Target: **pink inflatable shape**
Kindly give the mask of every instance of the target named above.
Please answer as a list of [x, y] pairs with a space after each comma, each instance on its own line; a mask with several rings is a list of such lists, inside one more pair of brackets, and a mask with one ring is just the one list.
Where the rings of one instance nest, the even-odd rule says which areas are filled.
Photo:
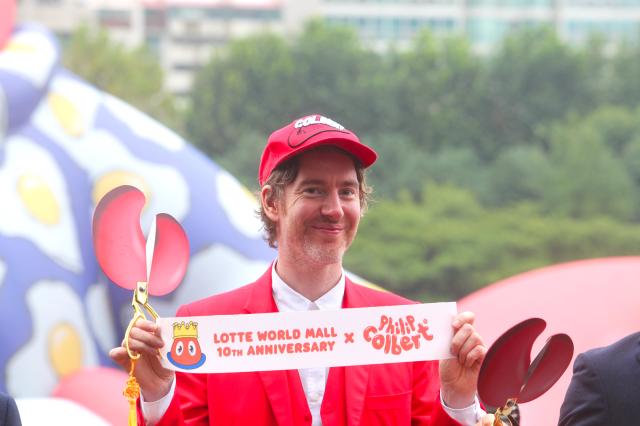
[[128, 403], [122, 396], [122, 388], [128, 377], [125, 372], [113, 368], [101, 367], [83, 369], [62, 378], [54, 390], [51, 396], [69, 399], [85, 407], [103, 418], [112, 425], [126, 425], [128, 417]]
[[[574, 356], [589, 349], [608, 345], [633, 332], [637, 332], [640, 326], [640, 310], [637, 305], [640, 298], [640, 286], [637, 281], [640, 276], [640, 257], [618, 257], [585, 260], [551, 266], [514, 276], [484, 288], [458, 301], [458, 311], [470, 310], [476, 314], [475, 326], [488, 346], [499, 338], [507, 324], [514, 324], [533, 317], [543, 317], [548, 324], [545, 334], [566, 333], [571, 336], [574, 346]], [[519, 407], [523, 425], [554, 425], [558, 423], [559, 411], [572, 374], [572, 368], [568, 368], [557, 383], [541, 396]], [[537, 353], [543, 346], [545, 340], [537, 339], [532, 352]]]
[[15, 15], [15, 0], [0, 0], [0, 50], [4, 47], [12, 32], [14, 23]]
[[145, 250], [145, 239], [140, 224], [140, 216], [145, 203], [145, 198], [142, 192], [134, 187], [125, 185], [116, 188], [109, 192], [101, 199], [96, 207], [93, 219], [93, 238], [95, 254], [100, 266], [109, 279], [121, 287], [130, 290], [135, 290], [137, 281], [147, 281]]
[[114, 283], [128, 290], [134, 290], [138, 281], [148, 281], [148, 290], [151, 295], [160, 296], [170, 293], [179, 285], [186, 271], [189, 257], [189, 246], [187, 238], [180, 224], [170, 215], [161, 213], [156, 216], [156, 224], [154, 248], [149, 277], [147, 277], [145, 239], [140, 226], [140, 216], [145, 203], [145, 198], [142, 192], [134, 187], [125, 185], [113, 189], [101, 199], [96, 208], [93, 220], [93, 238], [96, 257], [103, 271]]
[[531, 401], [546, 392], [563, 374], [570, 362], [573, 354], [573, 345], [570, 338], [565, 334], [555, 335], [548, 339], [545, 345], [533, 362], [530, 361], [531, 350], [535, 340], [542, 332], [546, 326], [545, 321], [539, 318], [531, 318], [516, 325], [503, 334], [490, 348], [481, 368], [478, 383], [478, 393], [484, 404], [494, 407], [501, 407], [505, 405], [508, 399], [515, 399], [519, 403]]
[[180, 224], [171, 216], [167, 214], [161, 213], [156, 216], [156, 237], [150, 276], [148, 282], [149, 294], [156, 296], [161, 296], [169, 293], [175, 289], [181, 282], [185, 274], [189, 259], [189, 244], [184, 231]]

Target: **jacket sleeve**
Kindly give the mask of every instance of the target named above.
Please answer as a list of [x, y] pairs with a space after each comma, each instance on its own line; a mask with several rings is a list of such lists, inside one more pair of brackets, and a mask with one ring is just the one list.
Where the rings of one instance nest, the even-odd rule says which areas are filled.
[[607, 424], [608, 414], [609, 409], [605, 394], [599, 377], [592, 364], [588, 356], [584, 354], [579, 354], [574, 363], [573, 375], [563, 403], [560, 410], [559, 426], [592, 426]]
[[21, 422], [19, 412], [16, 404], [13, 398], [9, 396], [4, 394], [0, 394], [0, 424], [8, 426], [20, 426]]

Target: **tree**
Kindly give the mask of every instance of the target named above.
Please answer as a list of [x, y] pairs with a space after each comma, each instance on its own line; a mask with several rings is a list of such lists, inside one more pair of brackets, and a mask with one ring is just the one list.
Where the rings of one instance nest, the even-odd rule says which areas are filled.
[[180, 130], [182, 125], [182, 119], [171, 96], [163, 90], [163, 84], [164, 74], [157, 61], [149, 51], [142, 47], [127, 49], [121, 45], [110, 40], [105, 30], [93, 31], [86, 27], [80, 27], [73, 34], [63, 48], [62, 62], [66, 67], [102, 90], [122, 99], [176, 130]]
[[209, 64], [197, 75], [192, 92], [191, 105], [186, 118], [186, 130], [191, 139], [207, 154], [218, 161], [228, 150], [234, 151], [244, 134], [248, 133], [264, 135], [265, 139], [269, 132], [273, 130], [274, 123], [284, 123], [295, 110], [287, 111], [296, 95], [296, 87], [291, 84], [294, 77], [295, 64], [289, 47], [282, 37], [270, 34], [260, 34], [245, 39], [241, 39], [231, 42], [226, 51], [216, 53]]
[[623, 43], [613, 57], [611, 61], [611, 77], [608, 82], [609, 84], [609, 101], [615, 104], [621, 105], [632, 108], [636, 108], [640, 103], [640, 82], [638, 78], [640, 74], [640, 32], [638, 32], [635, 38]]
[[429, 32], [425, 31], [420, 33], [411, 49], [398, 55], [396, 69], [390, 76], [394, 97], [391, 101], [396, 110], [396, 130], [409, 136], [414, 143], [422, 149], [434, 152], [444, 148], [463, 147], [473, 146], [481, 128], [478, 115], [474, 113], [480, 105], [478, 96], [482, 77], [482, 62], [472, 54], [468, 41], [459, 37], [450, 37], [438, 39]]
[[379, 55], [364, 48], [353, 30], [345, 27], [331, 26], [320, 21], [311, 21], [293, 45], [292, 52], [296, 65], [294, 80], [291, 84], [296, 88], [295, 95], [286, 107], [290, 111], [299, 111], [296, 116], [308, 113], [320, 113], [345, 123], [348, 128], [360, 134], [384, 131], [386, 106], [388, 100], [385, 96], [383, 78], [388, 78], [386, 65]]
[[597, 99], [596, 90], [591, 80], [588, 58], [561, 42], [551, 28], [542, 27], [514, 33], [506, 38], [496, 56], [492, 58], [486, 78], [484, 108], [478, 112], [484, 116], [481, 122], [486, 124], [484, 141], [487, 145], [479, 147], [479, 152], [487, 158], [493, 157], [498, 150], [516, 144], [542, 143], [536, 132], [541, 125], [547, 125], [566, 116], [570, 112], [583, 113], [593, 108]]
[[409, 197], [399, 197], [398, 201], [385, 200], [372, 205], [360, 224], [359, 235], [346, 255], [345, 266], [355, 273], [388, 289], [410, 298], [426, 301], [454, 300], [496, 281], [546, 265], [587, 258], [622, 255], [637, 255], [640, 226], [621, 223], [605, 217], [579, 219], [541, 213], [536, 206], [523, 203], [506, 208], [492, 209], [481, 208], [470, 192], [448, 185], [429, 184], [426, 188], [423, 200], [418, 202]]
[[550, 160], [553, 170], [544, 197], [546, 211], [565, 214], [575, 218], [606, 215], [622, 220], [627, 220], [633, 218], [637, 195], [633, 182], [623, 162], [615, 157], [598, 132], [594, 130], [591, 122], [578, 123], [572, 120], [563, 125], [559, 124], [552, 130], [551, 141]]
[[199, 75], [194, 86], [191, 109], [187, 117], [187, 130], [193, 141], [214, 158], [225, 155], [227, 148], [238, 143], [244, 133], [263, 134], [265, 139], [277, 124], [283, 124], [305, 114], [319, 113], [349, 124], [349, 128], [359, 133], [371, 128], [376, 122], [376, 104], [382, 102], [366, 88], [375, 83], [368, 77], [368, 71], [377, 69], [378, 56], [362, 49], [354, 32], [346, 29], [330, 27], [315, 21], [308, 24], [302, 34], [289, 42], [277, 35], [263, 34], [232, 42], [226, 50], [217, 54]]
[[539, 146], [530, 145], [528, 146], [512, 146], [500, 151], [495, 161], [486, 167], [486, 182], [478, 195], [485, 205], [497, 207], [512, 205], [525, 201], [534, 202], [540, 202], [548, 188], [547, 186], [552, 172], [552, 168], [546, 154]]

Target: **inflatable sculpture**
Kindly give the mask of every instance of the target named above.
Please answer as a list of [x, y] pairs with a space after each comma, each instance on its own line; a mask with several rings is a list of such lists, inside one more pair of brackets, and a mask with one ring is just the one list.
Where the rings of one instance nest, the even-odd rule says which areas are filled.
[[92, 244], [91, 221], [96, 203], [110, 190], [121, 185], [131, 185], [143, 192], [147, 201], [142, 212], [141, 225], [146, 231], [157, 213], [166, 212], [182, 223], [190, 243], [191, 255], [187, 273], [180, 288], [167, 297], [154, 299], [153, 304], [160, 315], [172, 315], [180, 304], [239, 286], [258, 277], [275, 254], [263, 241], [259, 221], [255, 215], [256, 202], [251, 193], [226, 172], [169, 129], [116, 98], [91, 86], [60, 65], [60, 49], [54, 37], [42, 27], [24, 25], [9, 29], [14, 15], [14, 2], [0, 1], [0, 201], [0, 322], [0, 390], [19, 398], [48, 397], [59, 387], [65, 396], [64, 380], [93, 371], [104, 379], [105, 369], [112, 365], [106, 354], [110, 348], [119, 344], [130, 317], [130, 293], [110, 285], [98, 266]]

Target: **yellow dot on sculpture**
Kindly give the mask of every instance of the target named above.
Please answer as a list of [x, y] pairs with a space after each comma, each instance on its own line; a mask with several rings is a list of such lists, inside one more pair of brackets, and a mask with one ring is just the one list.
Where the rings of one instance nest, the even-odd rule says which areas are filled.
[[5, 51], [9, 52], [24, 53], [36, 53], [38, 48], [32, 44], [28, 44], [23, 42], [13, 41], [9, 41], [5, 47]]
[[103, 175], [96, 180], [92, 193], [93, 200], [96, 206], [100, 199], [110, 191], [115, 188], [122, 185], [128, 185], [136, 187], [143, 192], [148, 203], [150, 199], [150, 193], [149, 188], [143, 178], [136, 174], [125, 171], [113, 171]]
[[65, 322], [56, 324], [50, 331], [48, 338], [48, 351], [50, 361], [57, 376], [61, 378], [77, 371], [82, 367], [82, 345], [80, 335], [73, 325]]
[[242, 191], [245, 196], [249, 202], [257, 208], [258, 206], [258, 201], [255, 195], [250, 190], [243, 186], [242, 189], [244, 191]]
[[28, 174], [20, 177], [18, 181], [18, 193], [28, 212], [35, 218], [42, 223], [48, 225], [54, 225], [60, 222], [60, 207], [52, 190], [45, 180], [38, 176]]
[[55, 93], [51, 93], [48, 97], [49, 104], [54, 116], [60, 124], [63, 129], [70, 135], [76, 137], [80, 137], [84, 132], [84, 128], [81, 116], [76, 106], [65, 96]]

